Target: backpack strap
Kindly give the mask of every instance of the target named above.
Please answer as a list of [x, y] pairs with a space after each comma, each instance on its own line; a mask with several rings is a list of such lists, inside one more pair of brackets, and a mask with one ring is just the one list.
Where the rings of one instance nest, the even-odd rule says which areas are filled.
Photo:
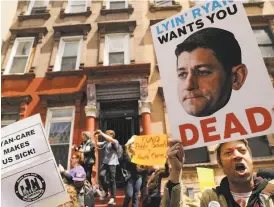
[[265, 194], [269, 196], [274, 196], [274, 184], [270, 183], [268, 183], [264, 189], [263, 189], [261, 193]]

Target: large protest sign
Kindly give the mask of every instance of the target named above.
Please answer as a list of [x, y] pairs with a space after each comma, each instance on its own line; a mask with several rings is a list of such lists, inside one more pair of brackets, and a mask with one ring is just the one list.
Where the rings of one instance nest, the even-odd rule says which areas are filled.
[[131, 161], [134, 163], [141, 165], [151, 166], [156, 165], [164, 165], [166, 161], [167, 143], [167, 135], [147, 135], [143, 136], [134, 136], [134, 149], [135, 153], [133, 156]]
[[209, 1], [203, 5], [194, 7], [183, 13], [178, 14], [151, 26], [152, 35], [165, 96], [172, 135], [174, 139], [181, 139], [186, 149], [190, 149], [235, 140], [269, 134], [274, 132], [273, 112], [272, 108], [274, 104], [274, 91], [259, 48], [242, 4], [228, 0], [220, 1]]
[[39, 115], [35, 115], [12, 124], [1, 129], [1, 145], [1, 180], [2, 182], [1, 187], [2, 193], [1, 206], [56, 206], [64, 203], [70, 200], [68, 195], [64, 186], [53, 155], [45, 134], [41, 119]]

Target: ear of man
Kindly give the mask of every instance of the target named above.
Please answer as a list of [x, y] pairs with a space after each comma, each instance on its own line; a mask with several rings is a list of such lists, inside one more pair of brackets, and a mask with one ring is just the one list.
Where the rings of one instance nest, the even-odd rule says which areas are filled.
[[240, 64], [232, 68], [232, 89], [235, 90], [239, 90], [243, 85], [246, 79], [248, 72], [248, 71], [245, 64]]

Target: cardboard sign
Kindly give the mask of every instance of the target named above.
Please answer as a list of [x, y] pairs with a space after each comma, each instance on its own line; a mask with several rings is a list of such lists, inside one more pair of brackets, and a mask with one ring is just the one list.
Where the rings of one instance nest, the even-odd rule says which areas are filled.
[[197, 167], [196, 170], [197, 168], [198, 179], [200, 184], [200, 188], [202, 192], [206, 189], [210, 189], [215, 187], [214, 174], [214, 170], [212, 169], [207, 168], [203, 168]]
[[173, 139], [181, 139], [186, 150], [235, 140], [274, 133], [274, 112], [272, 108], [274, 104], [274, 91], [258, 45], [242, 4], [231, 0], [221, 0], [219, 1], [209, 1], [205, 4], [191, 8], [185, 12], [171, 17], [151, 26], [152, 35], [161, 77], [168, 113], [172, 135]]
[[149, 166], [158, 165], [164, 165], [166, 161], [166, 156], [168, 144], [167, 143], [167, 135], [163, 134], [165, 135], [156, 135], [136, 136], [134, 138], [134, 148], [135, 154], [132, 158], [131, 162], [141, 165]]
[[53, 155], [47, 139], [45, 135], [43, 126], [41, 120], [40, 115], [35, 115], [2, 128], [1, 147], [2, 162], [1, 163], [1, 182], [2, 180], [1, 189], [3, 194], [1, 202], [2, 206], [48, 206], [57, 206], [69, 201], [70, 199], [65, 189]]

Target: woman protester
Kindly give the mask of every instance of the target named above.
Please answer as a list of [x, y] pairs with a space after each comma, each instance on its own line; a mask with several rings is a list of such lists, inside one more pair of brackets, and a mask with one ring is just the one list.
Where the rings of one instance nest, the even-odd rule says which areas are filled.
[[121, 160], [121, 164], [123, 175], [124, 173], [125, 181], [125, 197], [123, 203], [123, 207], [128, 207], [130, 203], [131, 199], [132, 201], [132, 207], [138, 207], [138, 194], [139, 194], [142, 182], [142, 176], [141, 174], [144, 169], [141, 168], [135, 164], [131, 162], [131, 158], [133, 155], [134, 151], [133, 147], [134, 136], [132, 136], [128, 141], [125, 146], [126, 148], [124, 155]]
[[83, 132], [82, 133], [82, 141], [81, 145], [77, 147], [74, 145], [71, 147], [76, 151], [82, 153], [83, 166], [85, 170], [87, 176], [87, 180], [91, 183], [93, 182], [91, 181], [92, 175], [92, 168], [95, 163], [95, 145], [92, 141], [90, 132], [86, 131], [85, 131]]
[[84, 169], [81, 164], [82, 164], [81, 155], [79, 153], [75, 153], [77, 154], [72, 155], [71, 162], [72, 169], [66, 172], [64, 168], [60, 163], [58, 167], [61, 174], [64, 179], [65, 177], [66, 182], [69, 184], [73, 184], [73, 178], [77, 173], [81, 173], [86, 174]]

